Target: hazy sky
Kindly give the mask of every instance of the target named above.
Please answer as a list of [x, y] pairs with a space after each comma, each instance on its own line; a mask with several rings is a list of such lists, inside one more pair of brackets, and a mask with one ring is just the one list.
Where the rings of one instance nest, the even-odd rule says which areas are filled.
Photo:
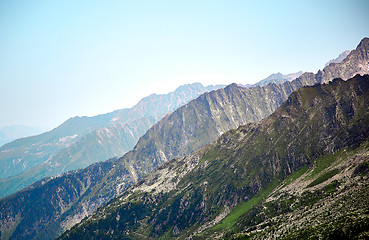
[[354, 49], [362, 38], [369, 35], [369, 1], [350, 0], [344, 1], [291, 1], [187, 1], [130, 1], [36, 1], [0, 0], [0, 127], [15, 124], [53, 128], [72, 116], [90, 116], [132, 106], [140, 99], [152, 93], [167, 93], [186, 83], [200, 82], [205, 85], [239, 83], [254, 83], [276, 72], [289, 73], [301, 70], [317, 72], [326, 62], [345, 50]]

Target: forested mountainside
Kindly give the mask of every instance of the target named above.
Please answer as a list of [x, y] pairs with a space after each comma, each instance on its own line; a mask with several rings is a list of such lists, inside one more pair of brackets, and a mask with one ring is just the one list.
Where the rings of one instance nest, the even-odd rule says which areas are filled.
[[[369, 205], [367, 188], [368, 184], [369, 154], [368, 150], [369, 130], [369, 75], [357, 76], [347, 81], [337, 79], [329, 84], [304, 87], [293, 93], [281, 107], [269, 117], [260, 122], [239, 127], [224, 134], [215, 142], [187, 156], [173, 160], [160, 167], [105, 206], [62, 235], [61, 239], [132, 239], [155, 238], [169, 239], [174, 238], [184, 239], [188, 237], [195, 239], [222, 237], [234, 237], [271, 238], [284, 237], [292, 239], [307, 237], [316, 230], [315, 235], [321, 234], [332, 239], [336, 236], [349, 238], [369, 234], [368, 213]], [[289, 219], [282, 218], [284, 213], [289, 214]], [[354, 192], [355, 200], [349, 197]], [[307, 208], [314, 207], [315, 211]], [[355, 186], [354, 190], [349, 186]]]

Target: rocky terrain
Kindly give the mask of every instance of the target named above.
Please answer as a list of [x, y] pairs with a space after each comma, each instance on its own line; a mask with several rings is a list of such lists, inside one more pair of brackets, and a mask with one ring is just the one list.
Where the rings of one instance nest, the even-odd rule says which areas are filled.
[[[318, 159], [311, 168], [304, 168], [292, 175], [283, 182], [266, 197], [262, 199], [238, 219], [233, 230], [226, 233], [230, 238], [237, 239], [241, 238], [262, 239], [305, 239], [309, 238], [324, 239], [367, 239], [369, 235], [369, 194], [368, 190], [369, 162], [369, 142], [365, 141], [359, 148], [353, 149], [348, 148]], [[210, 229], [206, 234], [215, 235]]]
[[[247, 124], [224, 134], [215, 142], [187, 156], [170, 161], [157, 169], [105, 206], [62, 235], [61, 239], [120, 239], [124, 238], [133, 239], [153, 238], [204, 239], [221, 237], [238, 239], [251, 237], [258, 239], [285, 237], [291, 239], [299, 239], [312, 231], [319, 230], [315, 235], [334, 239], [335, 233], [344, 238], [360, 236], [368, 236], [369, 230], [367, 213], [369, 205], [367, 198], [369, 121], [369, 75], [362, 77], [358, 75], [352, 79], [345, 81], [338, 79], [328, 84], [305, 87], [293, 93], [282, 106], [269, 117], [256, 124]], [[346, 199], [355, 191], [356, 199]], [[285, 220], [284, 213], [291, 217]]]

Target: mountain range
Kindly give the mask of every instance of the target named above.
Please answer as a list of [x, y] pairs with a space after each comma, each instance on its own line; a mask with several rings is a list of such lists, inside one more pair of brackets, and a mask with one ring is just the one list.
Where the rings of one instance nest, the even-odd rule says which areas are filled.
[[313, 74], [308, 74], [300, 79], [280, 85], [272, 84], [266, 86], [247, 89], [233, 84], [221, 89], [204, 94], [168, 115], [148, 130], [146, 134], [140, 138], [133, 150], [126, 153], [122, 158], [98, 163], [86, 168], [60, 176], [42, 180], [15, 194], [0, 200], [0, 220], [5, 232], [11, 232], [12, 238], [27, 239], [51, 239], [76, 223], [89, 214], [93, 213], [99, 207], [120, 194], [128, 187], [165, 162], [173, 158], [186, 155], [217, 139], [221, 134], [240, 125], [260, 120], [272, 113], [293, 91], [307, 84], [312, 84], [316, 82]]
[[[259, 86], [247, 89], [234, 84], [222, 89], [204, 94], [168, 115], [149, 129], [145, 135], [140, 138], [133, 150], [128, 152], [121, 158], [97, 163], [86, 168], [69, 172], [60, 176], [44, 179], [17, 193], [0, 200], [0, 229], [4, 239], [52, 239], [81, 220], [112, 199], [128, 193], [125, 189], [140, 180], [157, 167], [159, 171], [166, 168], [164, 164], [174, 158], [182, 157], [169, 164], [188, 159], [193, 159], [195, 167], [197, 159], [192, 157], [211, 147], [205, 147], [222, 135], [218, 142], [225, 136], [232, 135], [231, 129], [237, 128], [241, 125], [247, 129], [244, 134], [250, 129], [261, 130], [253, 122], [259, 121], [268, 116], [278, 108], [288, 97], [291, 93], [303, 86], [329, 82], [335, 74], [345, 80], [357, 73], [368, 73], [368, 51], [369, 39], [365, 38], [341, 63], [331, 64], [316, 74], [306, 72], [294, 81], [287, 81], [280, 85], [272, 84], [263, 87]], [[237, 144], [228, 146], [227, 141], [218, 146], [221, 152], [214, 151], [214, 156], [210, 151], [209, 159], [215, 159], [222, 156], [232, 156], [234, 149], [240, 149]], [[263, 181], [258, 183], [257, 179], [247, 178], [254, 181], [243, 183], [246, 188], [250, 182], [249, 196], [243, 200], [251, 198], [266, 186]], [[222, 171], [229, 167], [235, 171], [243, 169], [228, 166], [223, 159], [217, 159], [215, 163], [214, 173], [222, 177]], [[153, 194], [158, 189], [166, 189], [171, 186], [176, 187], [176, 181], [183, 178], [167, 178], [174, 180], [163, 185], [156, 180], [164, 180], [159, 176], [151, 181], [156, 185]], [[288, 163], [289, 169], [283, 168], [281, 180], [310, 161], [302, 161], [291, 167], [292, 163]], [[160, 236], [164, 232], [177, 235], [181, 234], [187, 225], [175, 228], [172, 224], [174, 232], [170, 233], [160, 226], [153, 228], [159, 230], [152, 236]], [[194, 164], [185, 164], [183, 168], [176, 168], [177, 164], [173, 168], [177, 172], [162, 170], [166, 173], [177, 176], [189, 176], [186, 167]], [[237, 195], [224, 209], [224, 216], [228, 215], [229, 208], [235, 206], [242, 200]], [[260, 138], [259, 147], [268, 146], [268, 138]], [[139, 226], [130, 223], [130, 219], [126, 224], [143, 230], [145, 224]], [[218, 213], [223, 209], [223, 205], [219, 205], [212, 210]], [[220, 187], [223, 179], [215, 178], [215, 185]], [[214, 188], [214, 191], [232, 191], [237, 188], [223, 189]], [[255, 151], [263, 155], [261, 150], [255, 149], [250, 151], [251, 157]], [[145, 208], [138, 202], [139, 209], [145, 214]], [[233, 177], [227, 169], [225, 179]], [[200, 148], [200, 152], [187, 156]], [[251, 169], [259, 169], [259, 165], [254, 165]], [[232, 131], [239, 136], [239, 130]], [[192, 176], [188, 178], [195, 180], [197, 176]], [[185, 219], [191, 219], [191, 212]], [[275, 175], [266, 175], [267, 179]], [[146, 207], [151, 211], [149, 203]], [[293, 141], [293, 135], [288, 137]], [[162, 221], [159, 216], [157, 222]], [[292, 157], [289, 152], [286, 156]], [[231, 183], [237, 186], [238, 182]], [[289, 126], [284, 126], [287, 131]], [[187, 201], [190, 206], [192, 201]], [[222, 161], [221, 165], [215, 165]], [[257, 173], [249, 173], [253, 176]], [[221, 145], [225, 146], [224, 150]]]
[[[338, 233], [347, 238], [356, 237], [364, 231], [369, 235], [368, 193], [369, 149], [369, 75], [362, 76], [358, 75], [347, 81], [336, 79], [329, 84], [318, 84], [311, 87], [304, 87], [292, 94], [283, 105], [269, 117], [258, 123], [245, 125], [224, 134], [215, 142], [187, 156], [175, 159], [158, 168], [101, 209], [64, 234], [60, 239], [141, 239], [145, 238], [178, 239], [213, 239], [221, 237], [239, 237], [239, 231], [245, 237], [259, 238], [263, 234], [261, 239], [270, 238], [303, 236], [316, 228], [342, 223], [347, 228]], [[350, 196], [354, 191], [340, 188], [351, 186], [354, 179], [364, 185], [355, 188], [357, 198], [352, 200], [345, 207], [332, 204], [324, 210], [336, 216], [324, 219], [324, 213], [309, 212], [308, 207], [322, 208], [316, 202], [323, 202], [322, 198], [337, 194], [339, 199]], [[284, 212], [304, 214], [304, 218], [292, 214], [293, 218], [300, 218], [300, 224], [283, 218]], [[322, 229], [323, 233], [332, 238], [331, 234], [336, 234], [334, 225], [331, 229]], [[292, 185], [293, 179], [295, 184], [306, 184], [300, 196], [296, 187]], [[290, 231], [279, 230], [277, 226], [290, 229]], [[280, 221], [289, 222], [290, 226], [286, 227]], [[350, 224], [345, 223], [343, 219], [351, 219]], [[317, 214], [321, 221], [313, 221]], [[285, 191], [291, 187], [295, 187], [294, 191]], [[264, 205], [256, 206], [263, 200]], [[273, 231], [267, 226], [274, 226]], [[351, 181], [344, 178], [352, 177]], [[251, 211], [250, 204], [254, 205]]]
[[143, 99], [134, 107], [92, 117], [76, 117], [68, 120], [58, 127], [48, 132], [35, 136], [19, 139], [0, 147], [0, 162], [3, 166], [0, 170], [0, 197], [3, 197], [27, 186], [40, 179], [61, 174], [67, 171], [85, 167], [93, 163], [115, 157], [120, 157], [126, 152], [132, 149], [140, 137], [156, 122], [169, 113], [205, 92], [214, 90], [222, 87], [222, 85], [205, 87], [198, 83], [182, 86], [167, 95], [159, 95], [153, 94]]
[[[42, 139], [42, 145], [37, 137], [32, 137], [26, 141], [16, 145], [10, 144], [10, 147], [4, 147], [0, 154], [0, 158], [5, 164], [3, 170], [3, 174], [0, 178], [0, 198], [23, 188], [44, 177], [57, 175], [67, 171], [84, 167], [95, 162], [122, 155], [133, 147], [140, 136], [156, 122], [167, 113], [173, 110], [206, 91], [217, 89], [224, 86], [210, 86], [205, 88], [200, 84], [194, 84], [180, 87], [174, 92], [167, 95], [158, 96], [154, 94], [144, 99], [131, 109], [124, 109], [90, 118], [86, 121], [86, 117], [80, 118], [74, 118], [75, 123], [69, 124], [65, 123], [59, 126], [63, 129], [55, 135], [60, 135], [57, 143], [54, 139]], [[302, 71], [285, 75], [279, 73], [273, 74], [255, 84], [246, 87], [266, 86], [271, 83], [281, 84], [287, 81], [290, 81], [302, 75]], [[346, 51], [330, 62], [340, 63], [348, 55], [350, 51]], [[77, 125], [73, 135], [69, 136], [63, 136], [63, 132], [68, 132], [70, 125]], [[78, 130], [87, 127], [87, 132], [77, 134]], [[55, 129], [51, 131], [52, 135], [59, 131]], [[66, 128], [60, 126], [68, 125]], [[31, 142], [32, 147], [28, 146]], [[66, 122], [74, 120], [71, 119]]]

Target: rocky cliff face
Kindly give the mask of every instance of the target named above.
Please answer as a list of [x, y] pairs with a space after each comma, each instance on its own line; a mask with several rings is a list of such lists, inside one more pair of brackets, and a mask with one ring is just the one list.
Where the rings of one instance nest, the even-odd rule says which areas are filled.
[[205, 92], [220, 88], [222, 86], [211, 86], [205, 87], [198, 83], [181, 86], [175, 91], [165, 95], [152, 95], [143, 99], [135, 106], [130, 109], [123, 109], [114, 112], [93, 117], [78, 117], [70, 119], [52, 131], [36, 136], [20, 139], [5, 145], [0, 148], [0, 162], [3, 166], [0, 170], [0, 197], [3, 197], [25, 187], [34, 182], [43, 178], [63, 173], [67, 171], [87, 166], [93, 163], [115, 157], [120, 157], [126, 152], [132, 149], [140, 137], [156, 122], [169, 113]]
[[[250, 205], [268, 196], [272, 189], [277, 190], [286, 185], [283, 181], [299, 170], [309, 172], [308, 168], [323, 174], [311, 181], [307, 181], [310, 187], [316, 186], [337, 174], [341, 170], [324, 169], [324, 164], [328, 165], [337, 160], [332, 160], [324, 163], [324, 158], [345, 149], [356, 149], [362, 159], [354, 164], [345, 161], [345, 169], [350, 169], [358, 175], [367, 171], [367, 146], [360, 149], [360, 145], [369, 140], [369, 115], [367, 109], [369, 102], [369, 76], [357, 76], [348, 81], [336, 80], [329, 84], [305, 87], [293, 93], [281, 107], [269, 117], [257, 124], [249, 124], [223, 134], [216, 142], [190, 155], [168, 162], [151, 173], [137, 184], [131, 187], [119, 197], [64, 234], [60, 239], [78, 239], [82, 238], [97, 239], [107, 238], [111, 239], [172, 238], [198, 238], [215, 237], [227, 230], [247, 229]], [[324, 191], [337, 188], [333, 179]], [[359, 206], [361, 211], [369, 207], [367, 200]], [[273, 202], [271, 197], [269, 206], [271, 214], [273, 206], [279, 202]], [[365, 199], [365, 192], [361, 190], [360, 198]], [[264, 222], [255, 216], [252, 221]], [[301, 201], [313, 200], [304, 196]], [[319, 172], [314, 164], [318, 164], [321, 172]], [[302, 209], [310, 205], [303, 203]], [[323, 202], [320, 198], [314, 199]]]
[[322, 83], [326, 83], [330, 81], [335, 78], [341, 78], [345, 80], [352, 77], [357, 74], [363, 75], [365, 74], [369, 74], [369, 38], [364, 38], [359, 44], [356, 49], [352, 50], [345, 59], [338, 63], [331, 63], [321, 71], [318, 72]]

